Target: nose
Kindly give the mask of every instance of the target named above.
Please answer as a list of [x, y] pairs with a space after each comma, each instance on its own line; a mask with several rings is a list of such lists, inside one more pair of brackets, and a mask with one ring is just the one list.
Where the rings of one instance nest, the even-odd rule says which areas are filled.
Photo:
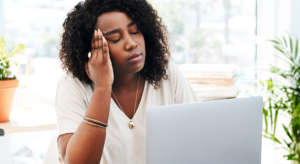
[[127, 40], [126, 38], [126, 43], [125, 47], [126, 51], [131, 51], [137, 47], [137, 44], [132, 37], [133, 36], [128, 35]]

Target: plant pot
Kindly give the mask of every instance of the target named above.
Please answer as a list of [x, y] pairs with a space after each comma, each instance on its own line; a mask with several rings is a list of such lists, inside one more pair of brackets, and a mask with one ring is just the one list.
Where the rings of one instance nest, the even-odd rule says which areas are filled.
[[13, 103], [16, 90], [19, 85], [19, 80], [15, 79], [13, 80], [1, 80], [0, 83], [0, 122], [5, 122], [9, 121], [9, 120], [11, 113]]

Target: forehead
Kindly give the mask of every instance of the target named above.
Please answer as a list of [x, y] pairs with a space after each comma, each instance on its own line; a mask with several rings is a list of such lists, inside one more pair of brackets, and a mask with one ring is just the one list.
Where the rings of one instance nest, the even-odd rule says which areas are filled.
[[107, 31], [117, 29], [127, 28], [127, 25], [133, 21], [128, 17], [129, 16], [125, 13], [117, 11], [112, 11], [114, 12], [109, 12], [101, 14], [98, 18], [97, 21], [96, 25], [96, 29], [99, 29], [104, 32]]

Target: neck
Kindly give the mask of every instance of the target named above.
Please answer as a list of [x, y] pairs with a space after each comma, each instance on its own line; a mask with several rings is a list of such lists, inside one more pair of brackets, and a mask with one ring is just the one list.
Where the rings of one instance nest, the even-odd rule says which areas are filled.
[[[114, 76], [114, 81], [112, 86], [115, 91], [119, 91], [126, 90], [126, 91], [131, 90], [136, 90], [137, 88], [137, 86], [139, 75], [141, 73], [137, 72], [139, 73], [130, 74], [128, 75], [115, 73]], [[140, 78], [139, 80], [141, 80], [141, 76]]]

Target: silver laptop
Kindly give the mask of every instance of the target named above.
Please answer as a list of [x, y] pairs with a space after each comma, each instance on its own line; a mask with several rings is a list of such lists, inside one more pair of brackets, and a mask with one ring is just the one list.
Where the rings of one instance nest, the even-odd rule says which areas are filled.
[[194, 103], [155, 107], [149, 108], [147, 112], [146, 128], [147, 132], [146, 138], [147, 164], [261, 164], [262, 119], [263, 101], [262, 97], [251, 97], [249, 98], [242, 98]]

